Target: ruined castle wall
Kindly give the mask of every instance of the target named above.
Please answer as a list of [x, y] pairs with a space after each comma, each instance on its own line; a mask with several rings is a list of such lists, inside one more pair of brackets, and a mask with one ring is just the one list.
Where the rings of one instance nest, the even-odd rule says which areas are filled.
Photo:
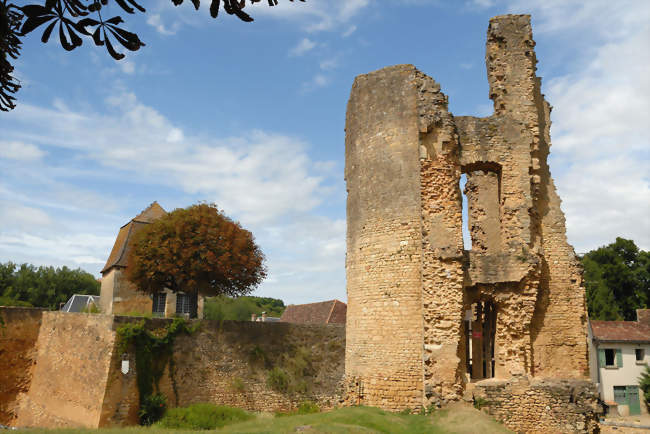
[[[238, 407], [253, 411], [287, 411], [295, 409], [301, 402], [308, 400], [316, 403], [323, 409], [330, 409], [339, 402], [344, 370], [345, 327], [338, 325], [304, 325], [283, 323], [242, 322], [228, 321], [202, 321], [200, 330], [190, 336], [178, 336], [174, 344], [172, 373], [168, 367], [160, 382], [160, 391], [167, 397], [169, 406], [185, 406], [198, 402], [207, 402]], [[132, 425], [138, 423], [138, 405], [139, 399], [136, 378], [134, 354], [130, 351], [126, 356], [130, 363], [130, 372], [124, 376], [121, 371], [122, 355], [115, 354], [111, 362], [107, 393], [104, 401], [100, 426]], [[267, 383], [268, 374], [271, 367], [277, 367], [287, 372], [293, 385], [292, 390], [280, 391], [273, 390]], [[300, 352], [307, 365], [301, 376], [292, 371], [292, 362]], [[170, 320], [154, 319], [147, 321], [147, 325], [154, 330], [169, 324]], [[115, 328], [126, 322], [135, 321], [131, 318], [117, 317], [115, 323]], [[297, 384], [301, 390], [293, 390]]]
[[357, 77], [353, 85], [347, 110], [346, 127], [346, 161], [345, 174], [348, 192], [347, 212], [348, 216], [346, 270], [348, 289], [346, 373], [350, 388], [354, 390], [353, 402], [393, 409], [421, 406], [423, 395], [422, 352], [423, 338], [421, 268], [422, 232], [421, 221], [417, 75], [413, 65], [399, 65]]
[[102, 400], [105, 392], [108, 369], [114, 346], [115, 336], [111, 329], [112, 317], [107, 315], [58, 312], [43, 312], [41, 325], [36, 345], [37, 351], [32, 381], [28, 391], [19, 396], [19, 405], [14, 425], [22, 427], [83, 427], [94, 428], [98, 426]]
[[488, 381], [477, 384], [474, 394], [487, 404], [486, 411], [513, 431], [535, 434], [563, 434], [567, 433], [584, 434], [598, 432], [598, 421], [596, 414], [600, 411], [594, 384], [588, 381], [572, 380], [544, 380], [536, 379], [529, 381], [525, 376], [505, 381]]
[[464, 351], [463, 328], [464, 282], [462, 226], [462, 201], [459, 186], [460, 172], [458, 139], [453, 119], [447, 108], [447, 98], [440, 90], [440, 86], [431, 78], [418, 72], [420, 149], [420, 177], [422, 225], [422, 313], [424, 321], [424, 367], [425, 405], [438, 404], [459, 398], [463, 388], [461, 355]]
[[17, 403], [18, 396], [28, 390], [31, 383], [36, 353], [36, 344], [41, 323], [41, 319], [44, 309], [17, 307], [0, 307], [0, 425], [13, 425], [16, 417]]

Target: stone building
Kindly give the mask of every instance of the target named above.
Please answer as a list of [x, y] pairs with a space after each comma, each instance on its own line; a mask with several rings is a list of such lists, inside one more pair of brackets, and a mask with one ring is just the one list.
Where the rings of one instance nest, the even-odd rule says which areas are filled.
[[[455, 400], [469, 393], [481, 394], [498, 381], [509, 391], [509, 400], [518, 403], [518, 412], [532, 414], [546, 408], [556, 391], [548, 381], [576, 381], [567, 387], [585, 386], [584, 407], [576, 408], [575, 427], [590, 426], [593, 414], [587, 355], [586, 310], [580, 263], [565, 236], [565, 220], [547, 162], [551, 108], [541, 93], [529, 15], [508, 15], [491, 18], [487, 34], [486, 63], [494, 114], [488, 117], [454, 116], [448, 110], [448, 99], [436, 82], [411, 65], [395, 65], [356, 78], [351, 91], [346, 118], [347, 248], [346, 267], [348, 297], [346, 365], [347, 401], [394, 410], [423, 407]], [[462, 193], [469, 203], [467, 228], [471, 236], [471, 250], [463, 250]], [[511, 426], [526, 430], [524, 421]], [[463, 192], [460, 187], [461, 177], [467, 177]]]
[[166, 212], [155, 200], [151, 205], [120, 228], [116, 240], [105, 265], [102, 270], [100, 301], [101, 312], [107, 314], [146, 314], [151, 313], [156, 316], [171, 317], [177, 315], [184, 315], [194, 318], [202, 318], [203, 314], [204, 296], [193, 294], [175, 293], [168, 290], [157, 293], [152, 296], [137, 289], [126, 277], [127, 260], [134, 235], [143, 227], [166, 214]]

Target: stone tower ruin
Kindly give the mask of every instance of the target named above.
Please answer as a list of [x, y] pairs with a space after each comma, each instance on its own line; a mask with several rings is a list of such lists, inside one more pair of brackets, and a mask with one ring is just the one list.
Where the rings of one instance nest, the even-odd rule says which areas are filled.
[[[547, 162], [551, 108], [541, 93], [529, 15], [508, 15], [491, 18], [487, 34], [486, 65], [494, 114], [483, 118], [452, 115], [440, 85], [411, 65], [392, 66], [355, 78], [348, 104], [346, 121], [347, 243], [346, 267], [348, 299], [346, 359], [347, 402], [377, 406], [392, 410], [412, 409], [459, 399], [478, 385], [491, 383], [483, 379], [525, 382], [530, 387], [543, 379], [583, 380], [588, 377], [585, 300], [580, 263], [565, 236], [565, 220]], [[471, 250], [463, 250], [461, 175], [467, 176], [464, 191], [468, 205], [468, 227], [472, 243]]]

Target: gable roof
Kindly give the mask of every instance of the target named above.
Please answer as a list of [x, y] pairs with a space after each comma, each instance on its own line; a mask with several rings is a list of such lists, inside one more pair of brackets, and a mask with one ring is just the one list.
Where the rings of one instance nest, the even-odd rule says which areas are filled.
[[601, 342], [650, 342], [650, 325], [643, 324], [636, 321], [590, 321], [594, 340]]
[[131, 220], [120, 228], [116, 240], [105, 265], [101, 271], [102, 275], [107, 272], [114, 266], [122, 267], [126, 267], [127, 263], [128, 253], [130, 249], [130, 243], [135, 233], [144, 226], [165, 215], [167, 213], [155, 200], [152, 204]]
[[293, 323], [308, 324], [325, 324], [340, 323], [344, 324], [346, 320], [347, 305], [337, 300], [332, 300], [328, 301], [298, 305], [289, 305], [282, 314], [280, 321]]

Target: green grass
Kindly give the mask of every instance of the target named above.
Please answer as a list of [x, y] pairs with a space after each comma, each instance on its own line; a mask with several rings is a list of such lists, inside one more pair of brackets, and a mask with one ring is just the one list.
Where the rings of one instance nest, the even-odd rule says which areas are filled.
[[[293, 433], [298, 431], [311, 434], [322, 433], [332, 434], [339, 433], [439, 434], [448, 433], [472, 433], [497, 434], [510, 432], [488, 416], [466, 404], [455, 404], [447, 409], [434, 411], [433, 415], [427, 416], [412, 414], [408, 415], [388, 412], [373, 407], [348, 407], [320, 413], [290, 415], [282, 417], [275, 417], [270, 414], [260, 414], [248, 421], [229, 424], [220, 429], [202, 432], [251, 434], [258, 433]], [[140, 427], [117, 429], [105, 429], [99, 430], [101, 434], [134, 433], [148, 434], [161, 433], [182, 433], [197, 432], [190, 430], [175, 430], [161, 427], [156, 425], [148, 428]], [[66, 429], [62, 430], [49, 430], [47, 433], [76, 434], [97, 432], [97, 430]], [[46, 430], [25, 430], [25, 432], [42, 432]]]

